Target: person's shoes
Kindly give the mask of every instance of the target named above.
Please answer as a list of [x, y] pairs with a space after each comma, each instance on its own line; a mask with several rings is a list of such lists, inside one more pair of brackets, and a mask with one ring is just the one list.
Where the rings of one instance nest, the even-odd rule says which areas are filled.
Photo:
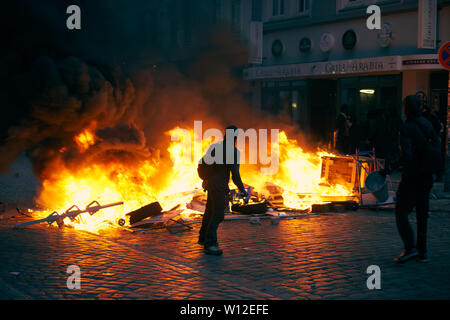
[[428, 263], [429, 260], [428, 259], [426, 255], [427, 254], [420, 254], [416, 257], [416, 261], [422, 263]]
[[215, 255], [220, 256], [218, 255], [222, 255], [223, 251], [216, 246], [208, 246], [207, 248], [206, 246], [204, 250], [205, 254]]
[[397, 263], [404, 263], [412, 259], [417, 257], [419, 254], [416, 249], [414, 249], [407, 251], [405, 250], [401, 253], [399, 257], [398, 257], [393, 260]]

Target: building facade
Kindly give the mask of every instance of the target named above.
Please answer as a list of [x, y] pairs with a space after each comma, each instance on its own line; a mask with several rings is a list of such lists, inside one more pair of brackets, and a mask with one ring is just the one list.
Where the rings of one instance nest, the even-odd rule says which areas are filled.
[[[199, 54], [209, 49], [209, 41], [205, 37], [212, 33], [224, 31], [231, 32], [236, 39], [236, 43], [240, 42], [245, 44], [249, 44], [252, 21], [261, 21], [262, 7], [262, 0], [162, 0], [153, 2], [153, 8], [145, 19], [148, 24], [147, 28], [154, 37], [155, 46], [161, 50], [161, 55], [166, 62], [173, 62], [195, 60]], [[237, 47], [228, 47], [224, 46], [223, 51], [229, 50], [231, 54]]]
[[[284, 0], [262, 0], [261, 13], [263, 28], [263, 38], [261, 64], [253, 64], [244, 70], [244, 78], [251, 82], [253, 93], [252, 103], [255, 107], [277, 115], [288, 114], [312, 141], [328, 145], [332, 144], [335, 120], [343, 104], [347, 105], [355, 130], [367, 131], [368, 123], [383, 114], [385, 118], [400, 117], [403, 98], [410, 94], [420, 94], [430, 106], [436, 108], [445, 124], [447, 116], [449, 72], [439, 64], [437, 54], [440, 47], [450, 39], [450, 1], [428, 0]], [[371, 15], [367, 13], [367, 8], [374, 3], [381, 9], [381, 29], [368, 29], [367, 20]], [[352, 145], [362, 149], [371, 147], [365, 143], [368, 133], [359, 132], [359, 140]]]

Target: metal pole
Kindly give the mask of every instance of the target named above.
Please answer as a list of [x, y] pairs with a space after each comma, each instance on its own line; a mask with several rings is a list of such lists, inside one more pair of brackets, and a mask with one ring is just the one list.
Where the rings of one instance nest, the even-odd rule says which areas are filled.
[[447, 101], [447, 119], [445, 129], [445, 138], [447, 142], [445, 145], [446, 146], [445, 151], [445, 169], [444, 188], [444, 192], [449, 192], [450, 190], [450, 178], [449, 161], [450, 161], [448, 153], [449, 148], [448, 143], [449, 145], [449, 132], [450, 110], [450, 75], [448, 80]]

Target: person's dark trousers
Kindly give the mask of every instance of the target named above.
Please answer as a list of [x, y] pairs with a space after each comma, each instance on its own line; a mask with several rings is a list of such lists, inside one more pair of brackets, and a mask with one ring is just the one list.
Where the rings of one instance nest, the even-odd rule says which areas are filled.
[[[397, 228], [404, 245], [406, 252], [416, 248], [421, 255], [426, 255], [427, 249], [426, 239], [427, 237], [427, 222], [429, 210], [429, 198], [430, 192], [433, 182], [433, 178], [431, 174], [424, 174], [420, 175], [403, 175], [397, 193], [397, 199], [395, 211]], [[414, 206], [416, 210], [417, 232], [417, 242], [415, 244], [414, 233], [409, 222], [408, 217]]]
[[220, 224], [224, 219], [226, 196], [225, 190], [211, 188], [207, 190], [207, 202], [204, 215], [203, 216], [202, 224], [199, 235], [199, 241], [204, 243], [205, 247], [218, 246], [217, 235], [217, 230]]

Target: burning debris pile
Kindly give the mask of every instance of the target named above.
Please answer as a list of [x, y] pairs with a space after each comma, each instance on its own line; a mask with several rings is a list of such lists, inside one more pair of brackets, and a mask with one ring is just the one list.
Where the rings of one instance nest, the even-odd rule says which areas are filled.
[[[168, 169], [158, 163], [143, 162], [140, 166], [127, 167], [121, 162], [92, 163], [72, 172], [63, 166], [54, 175], [52, 180], [43, 180], [43, 188], [36, 202], [51, 210], [34, 210], [34, 216], [50, 224], [55, 221], [60, 225], [68, 225], [80, 229], [96, 232], [103, 228], [114, 226], [137, 230], [164, 227], [189, 229], [190, 224], [199, 222], [205, 209], [206, 195], [201, 186], [202, 182], [197, 173], [196, 167], [199, 160], [183, 153], [182, 141], [172, 141], [168, 149], [171, 156], [172, 166]], [[341, 158], [324, 152], [310, 153], [304, 152], [295, 140], [289, 138], [282, 130], [279, 134], [279, 170], [274, 175], [261, 175], [259, 169], [250, 165], [241, 165], [241, 174], [244, 181], [248, 183], [248, 198], [244, 199], [235, 189], [231, 193], [227, 219], [236, 219], [243, 216], [290, 216], [314, 212], [329, 211], [338, 206], [354, 209], [357, 205], [355, 194], [355, 169]], [[74, 137], [80, 151], [88, 153], [101, 138], [93, 131], [85, 130]], [[204, 150], [211, 141], [197, 141], [191, 129], [192, 140]], [[84, 210], [77, 209], [92, 199], [96, 199], [94, 210], [88, 210], [92, 203]], [[165, 183], [155, 184], [164, 169]], [[176, 128], [167, 132], [173, 136], [181, 129]], [[346, 165], [338, 167], [333, 166], [333, 162], [338, 164], [343, 161]], [[48, 214], [55, 211], [64, 212], [62, 215]], [[99, 203], [108, 204], [101, 207]], [[342, 168], [346, 172], [338, 172]], [[18, 227], [30, 225], [26, 223]]]
[[[246, 128], [281, 128], [275, 141], [276, 148], [269, 147], [271, 159], [277, 159], [278, 171], [261, 175], [262, 164], [241, 165], [241, 177], [253, 190], [249, 204], [243, 207], [232, 206], [230, 212], [251, 213], [265, 214], [269, 212], [300, 213], [311, 212], [312, 206], [335, 200], [343, 201], [354, 200], [355, 174], [333, 174], [333, 179], [328, 179], [330, 168], [329, 161], [335, 155], [322, 151], [306, 151], [300, 145], [301, 135], [290, 126], [279, 119], [262, 114], [248, 107], [236, 88], [235, 80], [225, 78], [221, 80], [232, 84], [227, 92], [217, 94], [207, 74], [202, 75], [202, 81], [182, 78], [174, 83], [173, 78], [161, 79], [160, 87], [154, 88], [153, 77], [144, 71], [130, 78], [119, 72], [114, 74], [104, 73], [98, 68], [73, 57], [57, 61], [42, 56], [35, 61], [31, 74], [23, 74], [23, 78], [29, 77], [29, 88], [23, 88], [29, 93], [22, 102], [31, 108], [22, 120], [22, 124], [11, 128], [7, 139], [0, 149], [5, 156], [0, 162], [3, 167], [20, 152], [27, 149], [32, 158], [35, 171], [42, 185], [36, 198], [33, 214], [36, 218], [53, 220], [57, 211], [65, 224], [80, 229], [96, 232], [101, 228], [120, 225], [130, 227], [139, 221], [127, 221], [128, 214], [157, 201], [161, 207], [162, 222], [193, 222], [203, 215], [205, 195], [196, 169], [198, 161], [212, 140], [197, 136], [192, 124], [199, 116], [205, 126], [224, 128], [223, 123], [234, 121]], [[123, 201], [123, 205], [104, 208], [94, 211], [79, 210], [94, 201], [98, 204], [112, 204]], [[198, 152], [187, 151], [184, 139], [192, 140], [190, 146]], [[236, 115], [243, 111], [254, 116], [236, 119]], [[229, 108], [213, 108], [219, 102]], [[184, 107], [166, 113], [178, 104]], [[219, 114], [221, 109], [226, 109], [227, 113]], [[250, 150], [260, 155], [260, 150]], [[71, 211], [81, 211], [76, 215]]]

